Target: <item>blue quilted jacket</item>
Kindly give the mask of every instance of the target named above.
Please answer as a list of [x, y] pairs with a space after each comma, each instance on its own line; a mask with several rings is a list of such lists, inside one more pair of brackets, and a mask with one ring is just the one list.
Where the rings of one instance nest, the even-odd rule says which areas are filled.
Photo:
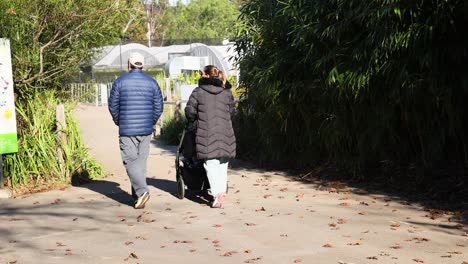
[[153, 128], [163, 111], [163, 97], [158, 84], [154, 79], [147, 75], [140, 69], [132, 69], [130, 72], [120, 77], [113, 83], [112, 88], [108, 102], [108, 107], [114, 122], [119, 128], [119, 136], [142, 136], [152, 134]]

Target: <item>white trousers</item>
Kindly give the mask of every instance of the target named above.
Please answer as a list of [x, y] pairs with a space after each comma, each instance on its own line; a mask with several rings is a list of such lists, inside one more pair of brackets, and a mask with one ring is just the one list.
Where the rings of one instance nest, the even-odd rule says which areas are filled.
[[210, 184], [212, 196], [215, 197], [220, 193], [226, 193], [227, 189], [227, 174], [228, 162], [222, 163], [216, 159], [213, 159], [204, 161], [204, 166]]

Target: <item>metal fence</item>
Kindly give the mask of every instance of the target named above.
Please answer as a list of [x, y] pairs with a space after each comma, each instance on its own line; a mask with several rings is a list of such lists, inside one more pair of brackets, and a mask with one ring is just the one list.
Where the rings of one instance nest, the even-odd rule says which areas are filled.
[[70, 94], [70, 100], [97, 106], [107, 106], [108, 99], [112, 85], [112, 83], [71, 83], [67, 85], [67, 87]]
[[[67, 85], [68, 91], [71, 100], [85, 104], [97, 106], [107, 106], [112, 86], [112, 83], [71, 83]], [[186, 104], [186, 99], [181, 101], [181, 83], [176, 81], [172, 81], [168, 78], [162, 80], [158, 80], [160, 87], [164, 97], [165, 110], [155, 127], [155, 135], [160, 133], [164, 123], [165, 119], [170, 118], [176, 114], [180, 114], [182, 110], [181, 106]]]
[[[107, 106], [108, 99], [110, 95], [110, 92], [112, 87], [112, 83], [69, 83], [67, 86], [71, 101], [76, 101], [82, 103], [89, 104], [97, 106]], [[189, 97], [182, 91], [181, 92], [181, 87], [187, 86], [177, 81], [172, 81], [168, 78], [167, 78], [163, 80], [158, 80], [158, 83], [161, 89], [163, 95], [165, 99], [164, 103], [170, 105], [174, 105], [177, 101], [181, 100], [181, 95], [188, 97], [182, 99], [184, 104]]]

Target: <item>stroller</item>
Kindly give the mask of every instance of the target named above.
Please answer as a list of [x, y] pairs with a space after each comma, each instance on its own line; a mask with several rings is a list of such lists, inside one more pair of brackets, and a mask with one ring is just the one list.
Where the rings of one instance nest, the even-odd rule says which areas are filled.
[[191, 131], [184, 130], [176, 152], [176, 159], [175, 163], [177, 186], [177, 197], [180, 199], [184, 199], [186, 190], [190, 190], [208, 193], [210, 188], [210, 187], [206, 172], [203, 166], [203, 160], [196, 160], [195, 141], [195, 134]]

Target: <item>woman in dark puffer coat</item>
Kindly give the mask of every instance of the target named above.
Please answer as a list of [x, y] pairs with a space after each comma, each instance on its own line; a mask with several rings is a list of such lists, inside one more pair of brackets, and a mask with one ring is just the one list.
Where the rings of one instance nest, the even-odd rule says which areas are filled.
[[204, 165], [211, 188], [211, 192], [214, 198], [212, 207], [219, 208], [222, 206], [222, 202], [226, 195], [228, 159], [234, 158], [236, 154], [236, 142], [231, 117], [234, 112], [234, 99], [230, 89], [231, 85], [227, 82], [225, 74], [212, 65], [209, 65], [204, 68], [202, 77], [199, 81], [199, 85], [192, 93], [185, 109], [185, 113], [190, 125], [196, 127], [195, 139], [196, 145], [196, 154], [198, 159], [205, 160]]

